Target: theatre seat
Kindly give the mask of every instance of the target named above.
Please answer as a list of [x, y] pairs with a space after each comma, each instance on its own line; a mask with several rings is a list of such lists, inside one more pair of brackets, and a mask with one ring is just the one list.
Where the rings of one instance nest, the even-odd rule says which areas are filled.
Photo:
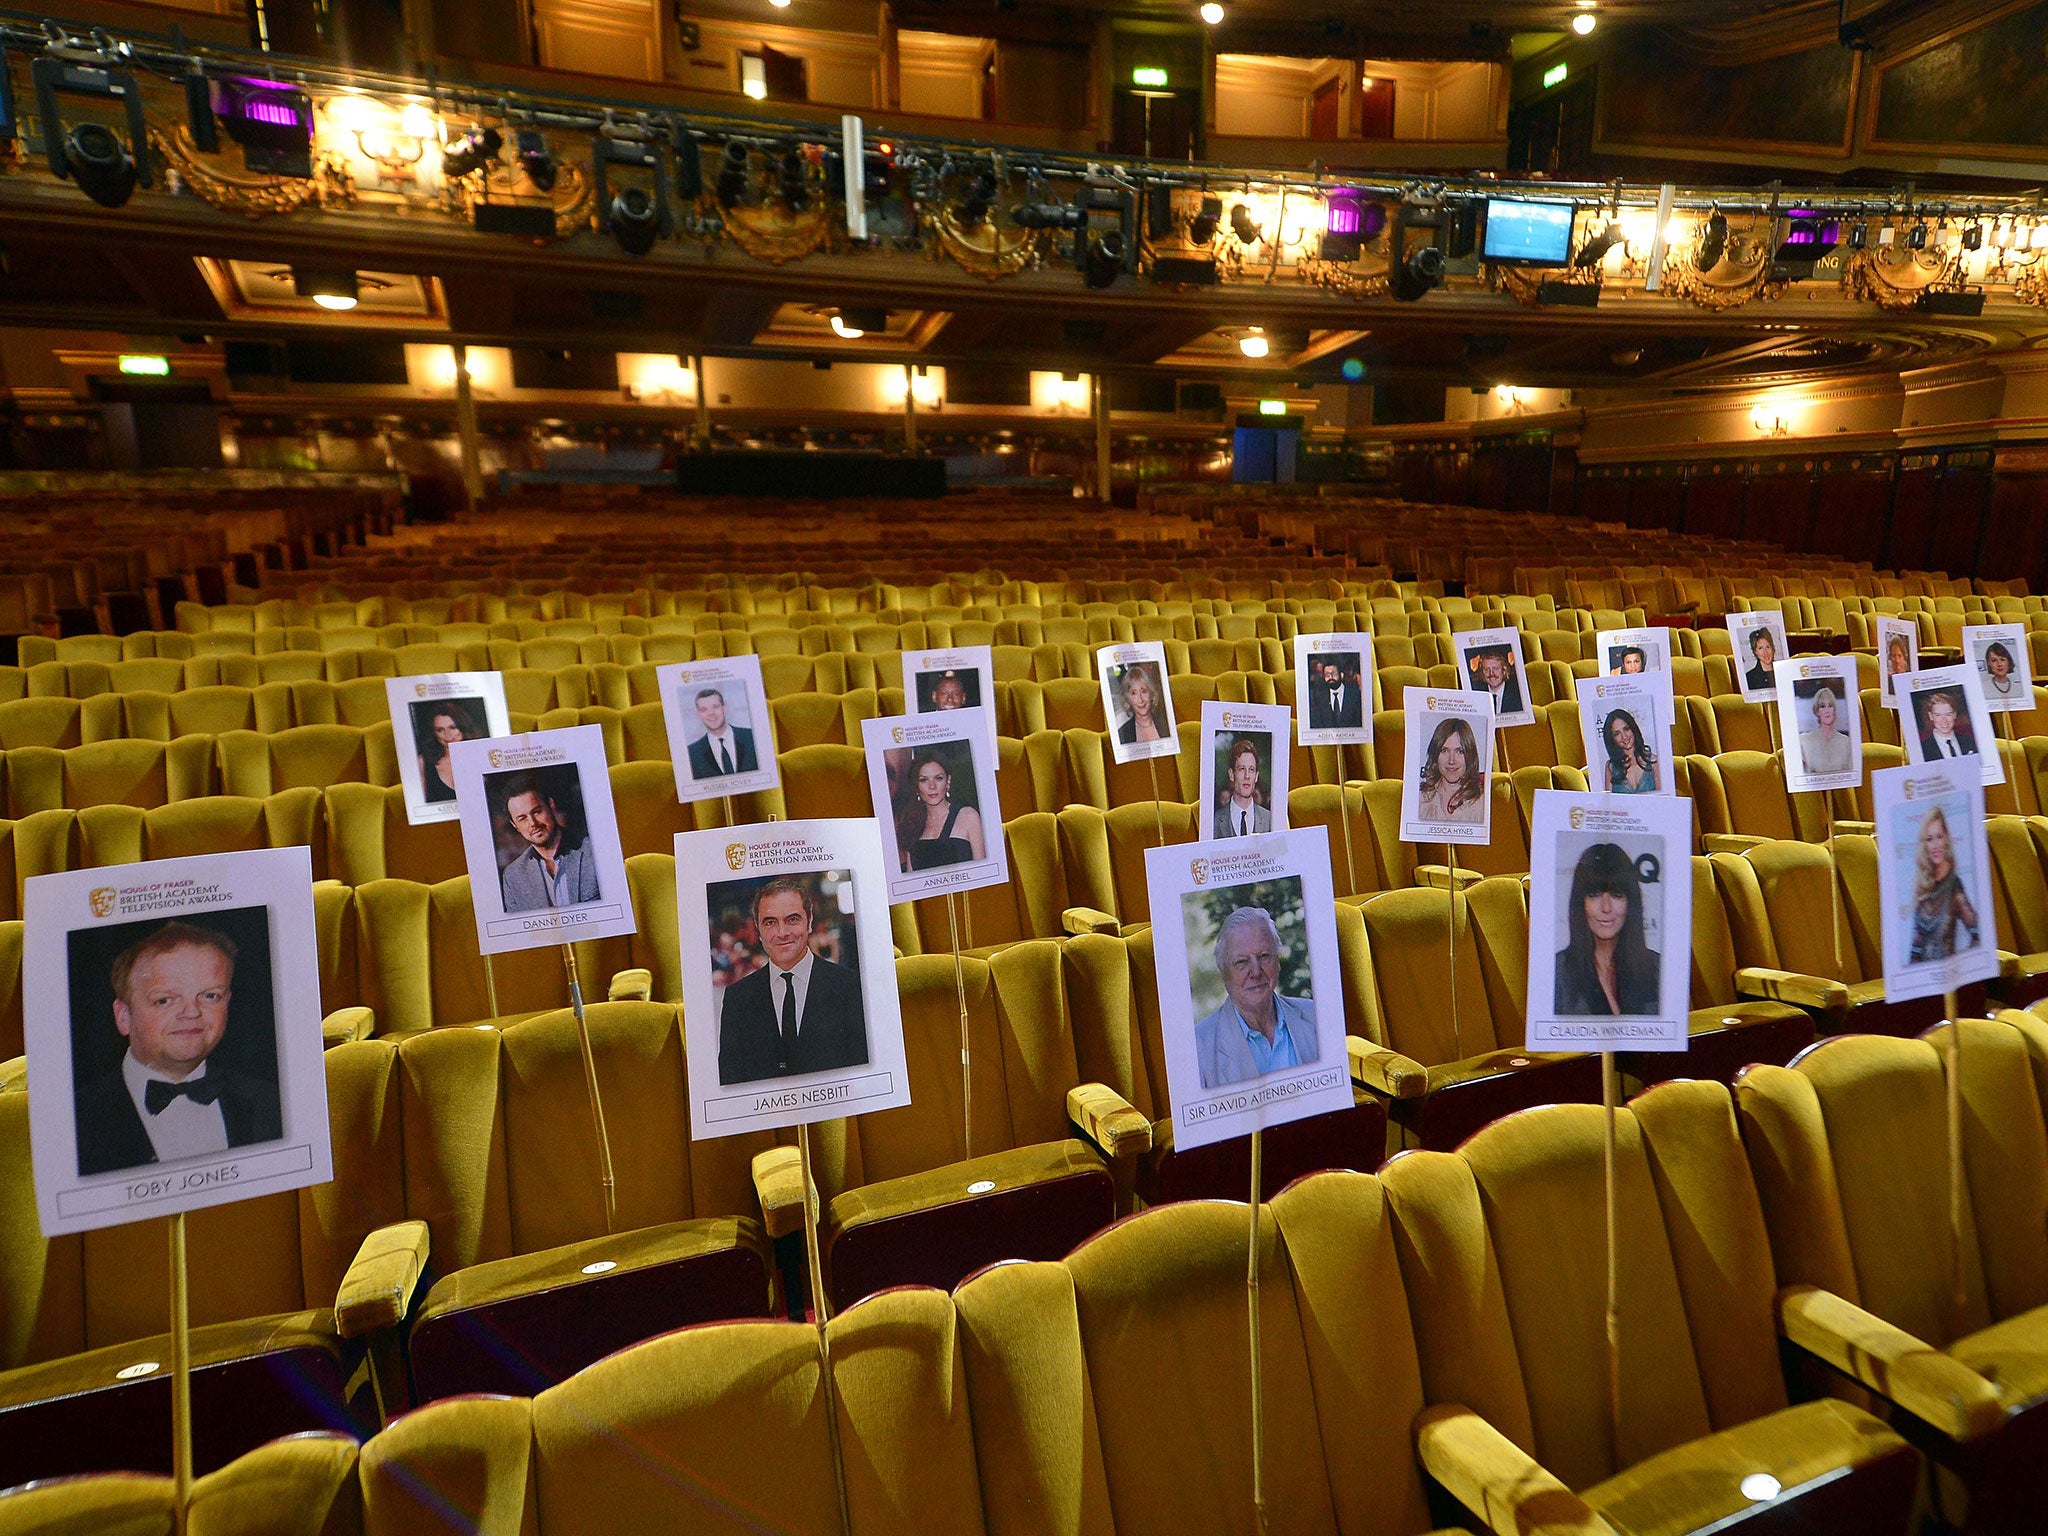
[[[1721, 1085], [1679, 1082], [1656, 1088], [1616, 1114], [1619, 1253], [1619, 1412], [1609, 1409], [1601, 1110], [1588, 1104], [1538, 1106], [1484, 1128], [1455, 1153], [1419, 1152], [1396, 1159], [1383, 1174], [1429, 1403], [1417, 1422], [1417, 1450], [1426, 1471], [1495, 1531], [1543, 1529], [1676, 1533], [1748, 1527], [1761, 1531], [1841, 1531], [1900, 1536], [1911, 1527], [1922, 1464], [1910, 1445], [1869, 1414], [1832, 1399], [1789, 1406], [1773, 1326], [1774, 1271], [1755, 1190], [1747, 1178], [1729, 1092]], [[1760, 1473], [1783, 1491], [1759, 1509], [1743, 1481]]]
[[1999, 947], [2013, 958], [2007, 974], [1990, 984], [1993, 997], [2009, 1007], [2024, 1007], [2048, 995], [2048, 871], [2044, 871], [2043, 853], [2048, 847], [2048, 818], [1997, 816], [1987, 818], [1986, 826], [1996, 890]]
[[1822, 1389], [1842, 1392], [1850, 1381], [1882, 1399], [1893, 1424], [1932, 1452], [1947, 1473], [1932, 1483], [1938, 1511], [1953, 1529], [2014, 1534], [2039, 1529], [2048, 1396], [2048, 1128], [2040, 1090], [2048, 1080], [2048, 1025], [2030, 1014], [2007, 1013], [1999, 1020], [1962, 1020], [1963, 1297], [1956, 1294], [1957, 1248], [1951, 1224], [1947, 1072], [1954, 1029], [1945, 1026], [1915, 1040], [1855, 1035], [1824, 1041], [1787, 1068], [1754, 1068], [1741, 1077], [1736, 1096], [1777, 1264], [1779, 1329]]
[[432, 1232], [434, 1281], [412, 1322], [407, 1354], [420, 1401], [481, 1391], [533, 1392], [632, 1342], [688, 1323], [768, 1314], [772, 1269], [752, 1194], [749, 1160], [770, 1144], [766, 1133], [691, 1142], [679, 1008], [664, 1003], [605, 1003], [587, 1010], [616, 1176], [617, 1224], [608, 1235], [596, 1139], [574, 1018], [563, 1009], [500, 1029], [444, 1030], [411, 1037], [396, 1046], [406, 1212]]

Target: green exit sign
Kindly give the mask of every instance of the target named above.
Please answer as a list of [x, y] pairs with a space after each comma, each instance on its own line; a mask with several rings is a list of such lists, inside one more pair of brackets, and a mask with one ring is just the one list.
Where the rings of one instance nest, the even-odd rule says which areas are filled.
[[1552, 88], [1564, 82], [1568, 76], [1568, 65], [1564, 62], [1560, 62], [1544, 72], [1542, 79], [1542, 84], [1545, 89]]
[[1287, 414], [1287, 406], [1285, 400], [1275, 399], [1262, 399], [1259, 403], [1259, 410], [1261, 415], [1270, 416], [1282, 416]]
[[1150, 67], [1138, 67], [1133, 70], [1133, 83], [1145, 87], [1166, 87], [1169, 83], [1168, 71], [1162, 68]]

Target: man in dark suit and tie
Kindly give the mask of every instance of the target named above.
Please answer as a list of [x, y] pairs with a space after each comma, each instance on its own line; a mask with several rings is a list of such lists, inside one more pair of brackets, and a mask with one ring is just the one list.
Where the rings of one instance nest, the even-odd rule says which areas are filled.
[[718, 689], [707, 687], [696, 693], [693, 707], [706, 732], [704, 737], [689, 746], [689, 756], [693, 778], [698, 780], [756, 771], [758, 766], [752, 730], [729, 724], [724, 696]]
[[1509, 661], [1505, 647], [1490, 647], [1474, 654], [1470, 661], [1471, 682], [1474, 690], [1487, 692], [1492, 696], [1495, 716], [1518, 714], [1523, 708], [1517, 676]]
[[111, 966], [114, 1024], [129, 1046], [117, 1069], [79, 1084], [75, 1094], [79, 1171], [83, 1177], [204, 1156], [282, 1138], [279, 1092], [275, 1079], [268, 1082], [208, 1060], [226, 1032], [236, 950], [230, 938], [193, 924], [172, 920], [124, 951]]
[[815, 921], [813, 897], [806, 881], [783, 876], [765, 883], [754, 895], [753, 922], [769, 963], [726, 988], [719, 1015], [719, 1081], [728, 1085], [842, 1069], [866, 1064], [870, 1058], [858, 975], [813, 953], [810, 941]]
[[1915, 702], [1921, 723], [1920, 738], [1923, 763], [1979, 754], [1978, 748], [1968, 716], [1951, 690], [1940, 689], [1925, 697], [1916, 696]]
[[1325, 659], [1318, 664], [1320, 675], [1310, 694], [1310, 729], [1359, 728], [1362, 724], [1362, 694], [1360, 688], [1342, 673], [1336, 661]]

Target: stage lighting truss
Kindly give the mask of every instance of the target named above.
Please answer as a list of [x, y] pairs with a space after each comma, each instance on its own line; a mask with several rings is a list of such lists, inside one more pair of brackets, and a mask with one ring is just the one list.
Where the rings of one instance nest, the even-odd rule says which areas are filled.
[[[73, 181], [90, 199], [106, 208], [124, 206], [137, 186], [153, 186], [141, 92], [125, 51], [112, 45], [90, 50], [53, 43], [32, 65], [31, 74], [47, 164], [56, 177]], [[103, 114], [117, 107], [128, 131], [126, 141], [108, 124], [91, 116], [66, 124], [61, 103], [66, 100], [95, 104]]]

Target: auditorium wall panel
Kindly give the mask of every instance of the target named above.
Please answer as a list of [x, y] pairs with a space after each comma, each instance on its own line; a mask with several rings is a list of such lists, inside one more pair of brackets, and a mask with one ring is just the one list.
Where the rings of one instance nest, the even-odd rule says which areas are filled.
[[1806, 552], [1813, 548], [1813, 515], [1818, 485], [1812, 464], [1788, 466], [1766, 472], [1760, 467], [1749, 481], [1742, 537], [1775, 544], [1796, 552]]
[[1930, 535], [1926, 563], [1933, 569], [1956, 574], [1975, 573], [1990, 500], [1991, 484], [1990, 453], [1981, 449], [1973, 454], [1951, 455], [1941, 474], [1939, 502]]
[[1694, 467], [1687, 477], [1687, 490], [1683, 529], [1686, 533], [1715, 538], [1738, 538], [1742, 536], [1746, 485], [1745, 465], [1716, 464]]

